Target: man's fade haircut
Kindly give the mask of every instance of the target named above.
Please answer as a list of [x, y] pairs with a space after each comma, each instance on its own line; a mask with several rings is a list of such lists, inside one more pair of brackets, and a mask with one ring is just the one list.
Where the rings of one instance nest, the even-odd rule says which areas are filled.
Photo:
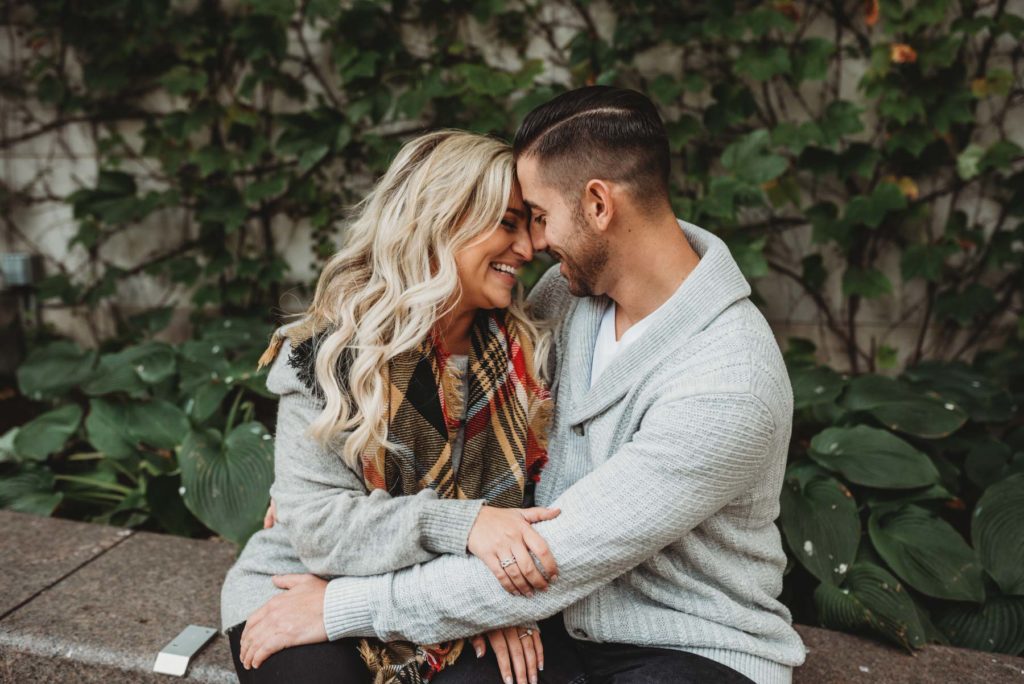
[[627, 185], [635, 199], [646, 208], [668, 200], [670, 164], [669, 144], [663, 122], [651, 100], [635, 90], [606, 86], [589, 86], [565, 92], [533, 110], [525, 117], [514, 138], [513, 148], [516, 158], [531, 156], [539, 160], [544, 181], [556, 186], [572, 206], [578, 206], [584, 184], [593, 178], [607, 180]]

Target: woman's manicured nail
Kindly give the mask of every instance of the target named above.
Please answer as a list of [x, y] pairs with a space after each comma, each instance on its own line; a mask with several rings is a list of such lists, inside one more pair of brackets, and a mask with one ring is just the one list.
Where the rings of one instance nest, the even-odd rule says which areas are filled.
[[538, 684], [538, 679], [536, 675], [531, 675], [530, 680], [531, 684]]
[[513, 684], [513, 678], [510, 676], [506, 676], [504, 679], [505, 684]]
[[538, 664], [538, 668], [541, 672], [542, 671], [544, 670], [544, 666], [543, 661], [540, 661]]
[[477, 657], [479, 658], [483, 656], [483, 649], [478, 647], [476, 650]]

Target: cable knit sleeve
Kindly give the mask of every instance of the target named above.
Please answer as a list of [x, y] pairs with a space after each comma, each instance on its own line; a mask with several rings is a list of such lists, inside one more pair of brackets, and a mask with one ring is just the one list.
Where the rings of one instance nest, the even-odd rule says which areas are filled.
[[441, 554], [465, 555], [469, 532], [485, 500], [438, 499], [435, 491], [427, 488], [413, 496], [393, 497], [379, 488], [368, 494], [360, 476], [342, 461], [341, 441], [327, 450], [305, 433], [322, 409], [322, 404], [289, 362], [291, 346], [286, 338], [268, 374], [267, 389], [280, 396], [275, 443], [275, 479], [270, 492], [276, 504], [277, 524], [283, 526], [298, 557], [311, 572], [327, 576], [380, 574], [424, 562]]
[[[326, 631], [330, 639], [360, 635], [432, 643], [550, 616], [589, 594], [681, 538], [744, 491], [762, 473], [777, 430], [771, 412], [754, 394], [738, 392], [662, 397], [648, 409], [634, 437], [605, 462], [580, 479], [551, 504], [562, 511], [558, 517], [535, 525], [536, 531], [544, 537], [559, 566], [559, 579], [546, 591], [529, 598], [506, 594], [480, 559], [448, 556], [401, 571], [368, 578], [340, 578], [329, 583], [324, 603]], [[438, 591], [445, 586], [459, 587], [457, 592]]]

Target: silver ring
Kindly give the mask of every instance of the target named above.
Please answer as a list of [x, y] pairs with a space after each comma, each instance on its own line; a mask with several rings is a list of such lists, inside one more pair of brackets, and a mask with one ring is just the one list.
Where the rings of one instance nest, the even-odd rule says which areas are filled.
[[500, 564], [503, 569], [517, 562], [514, 556], [513, 557], [506, 559], [501, 560]]
[[526, 633], [519, 635], [519, 638], [522, 639], [527, 637], [532, 636], [532, 630], [528, 629]]

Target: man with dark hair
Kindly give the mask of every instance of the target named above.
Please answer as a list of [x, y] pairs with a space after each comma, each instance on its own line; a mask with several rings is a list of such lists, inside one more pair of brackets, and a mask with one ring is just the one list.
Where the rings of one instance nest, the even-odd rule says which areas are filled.
[[[792, 393], [782, 356], [767, 322], [749, 298], [751, 290], [724, 243], [705, 230], [675, 218], [668, 195], [669, 153], [664, 127], [652, 103], [640, 93], [611, 87], [589, 87], [565, 93], [529, 113], [516, 137], [517, 173], [531, 213], [533, 244], [561, 261], [544, 275], [529, 296], [534, 313], [555, 321], [556, 405], [547, 469], [537, 486], [534, 503], [562, 510], [560, 516], [535, 524], [558, 564], [557, 580], [531, 597], [506, 594], [480, 558], [451, 554], [383, 576], [334, 578], [323, 591], [322, 627], [328, 638], [367, 636], [432, 643], [539, 620], [547, 663], [579, 664], [579, 675], [548, 667], [540, 681], [787, 683], [805, 653], [786, 608], [778, 600], [786, 561], [776, 520], [792, 424]], [[438, 676], [439, 684], [456, 681], [461, 661]], [[445, 584], [458, 590], [437, 592]]]

